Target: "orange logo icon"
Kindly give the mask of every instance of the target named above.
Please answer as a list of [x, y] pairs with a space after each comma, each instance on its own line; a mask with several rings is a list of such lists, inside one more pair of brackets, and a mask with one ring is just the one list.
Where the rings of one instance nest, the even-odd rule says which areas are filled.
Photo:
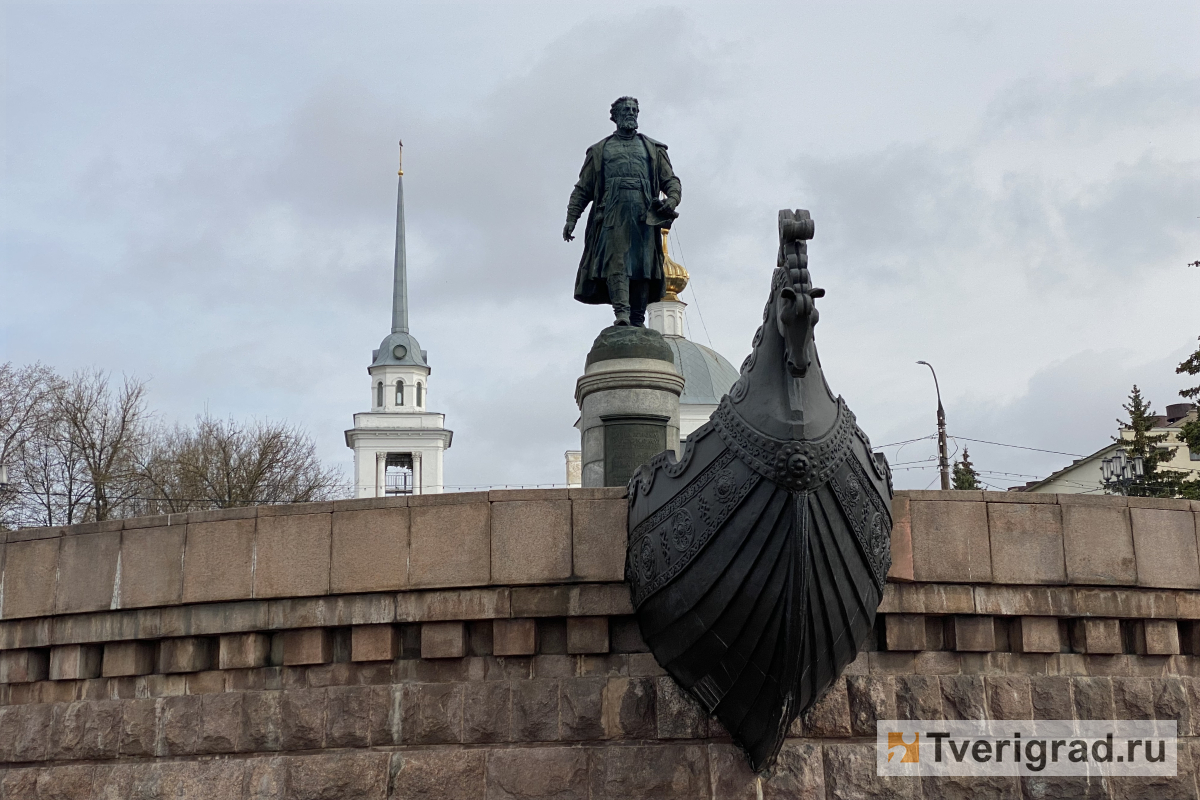
[[919, 763], [919, 733], [913, 733], [913, 742], [904, 741], [904, 734], [899, 732], [888, 732], [888, 763], [892, 761], [897, 749], [902, 749], [902, 756], [898, 763]]

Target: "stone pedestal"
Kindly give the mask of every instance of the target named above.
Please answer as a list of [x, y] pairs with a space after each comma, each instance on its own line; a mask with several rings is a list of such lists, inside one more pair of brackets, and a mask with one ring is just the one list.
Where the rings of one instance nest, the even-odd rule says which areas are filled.
[[612, 326], [601, 332], [588, 355], [585, 372], [577, 381], [576, 397], [581, 413], [582, 487], [624, 486], [637, 468], [659, 452], [669, 449], [679, 453], [679, 399], [685, 381], [675, 365], [672, 351], [658, 332], [645, 328]]

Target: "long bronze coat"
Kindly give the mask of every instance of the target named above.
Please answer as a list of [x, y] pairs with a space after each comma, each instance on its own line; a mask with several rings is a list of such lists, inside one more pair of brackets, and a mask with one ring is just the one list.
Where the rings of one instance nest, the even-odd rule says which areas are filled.
[[[584, 249], [577, 275], [574, 295], [576, 300], [589, 304], [606, 304], [610, 302], [598, 241], [604, 224], [604, 196], [603, 151], [611, 135], [588, 148], [583, 166], [568, 205], [568, 220], [576, 222], [588, 204], [592, 204], [585, 230]], [[644, 143], [650, 160], [651, 198], [657, 198], [661, 190], [677, 206], [681, 199], [681, 183], [675, 175], [667, 153], [667, 145], [638, 133], [638, 138]], [[649, 289], [649, 302], [659, 302], [664, 294], [663, 254], [660, 237], [654, 236], [655, 255]], [[670, 227], [668, 222], [661, 227]]]

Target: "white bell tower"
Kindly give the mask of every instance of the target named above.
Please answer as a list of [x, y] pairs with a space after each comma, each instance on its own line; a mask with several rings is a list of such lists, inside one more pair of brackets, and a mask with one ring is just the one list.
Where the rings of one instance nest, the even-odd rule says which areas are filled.
[[403, 175], [402, 161], [399, 171], [393, 293], [392, 330], [373, 353], [372, 362], [367, 371], [370, 377], [370, 411], [354, 414], [354, 428], [345, 431], [346, 443], [354, 452], [355, 495], [359, 498], [409, 494], [441, 493], [443, 489], [443, 453], [451, 444], [453, 433], [445, 428], [444, 414], [427, 411], [430, 369], [426, 352], [409, 332], [407, 294]]

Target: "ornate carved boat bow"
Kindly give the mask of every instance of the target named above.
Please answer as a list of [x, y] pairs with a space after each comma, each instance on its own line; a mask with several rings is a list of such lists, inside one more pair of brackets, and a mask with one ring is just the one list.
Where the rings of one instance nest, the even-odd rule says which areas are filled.
[[642, 635], [661, 666], [724, 726], [758, 772], [771, 768], [795, 717], [813, 705], [855, 656], [872, 627], [890, 563], [891, 477], [885, 458], [875, 454], [844, 401], [828, 390], [812, 336], [818, 316], [814, 301], [825, 293], [811, 286], [805, 242], [815, 234], [809, 212], [784, 210], [779, 213], [780, 250], [763, 319], [739, 378], [709, 421], [689, 437], [679, 460], [663, 452], [637, 470], [629, 485], [629, 540], [625, 570]]

